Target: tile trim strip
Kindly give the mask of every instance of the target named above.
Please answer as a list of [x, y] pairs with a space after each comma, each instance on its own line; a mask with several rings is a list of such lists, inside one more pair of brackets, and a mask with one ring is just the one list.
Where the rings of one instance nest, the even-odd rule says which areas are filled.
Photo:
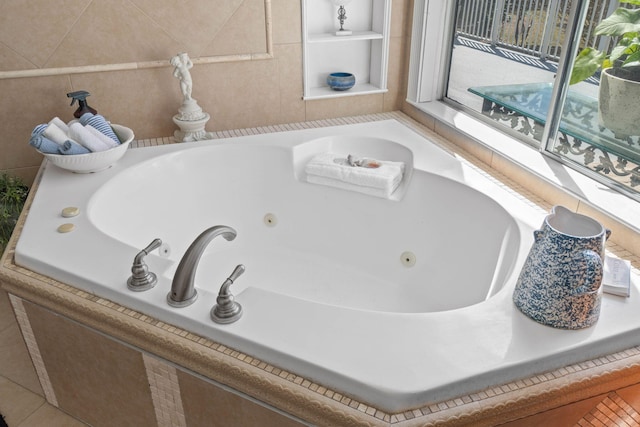
[[41, 355], [38, 345], [25, 309], [22, 301], [19, 297], [9, 294], [10, 301], [13, 307], [16, 318], [19, 325], [29, 353], [33, 363], [47, 402], [56, 407], [59, 407], [56, 396]]
[[187, 427], [176, 370], [176, 368], [148, 355], [143, 353], [142, 356], [146, 371], [157, 421], [159, 427]]

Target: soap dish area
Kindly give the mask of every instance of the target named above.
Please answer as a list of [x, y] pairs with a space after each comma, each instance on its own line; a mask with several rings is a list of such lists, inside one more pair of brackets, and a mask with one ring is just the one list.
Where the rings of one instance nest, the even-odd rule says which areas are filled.
[[68, 155], [41, 153], [53, 164], [63, 169], [76, 173], [92, 173], [101, 171], [107, 169], [117, 162], [125, 153], [134, 138], [134, 134], [131, 129], [117, 124], [111, 124], [112, 128], [122, 143], [115, 147], [108, 150], [84, 154]]

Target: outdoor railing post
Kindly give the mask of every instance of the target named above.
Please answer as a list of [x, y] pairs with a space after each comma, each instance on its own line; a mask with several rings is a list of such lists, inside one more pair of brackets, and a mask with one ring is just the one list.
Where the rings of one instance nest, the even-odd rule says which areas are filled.
[[499, 36], [502, 30], [502, 26], [504, 25], [503, 19], [504, 13], [504, 8], [505, 0], [496, 0], [495, 5], [492, 24], [491, 33], [491, 45], [495, 47], [499, 40]]
[[545, 21], [544, 31], [540, 48], [540, 59], [545, 60], [549, 55], [549, 48], [551, 39], [554, 31], [557, 27], [557, 20], [560, 16], [558, 12], [560, 4], [559, 0], [551, 0], [547, 12], [547, 17]]

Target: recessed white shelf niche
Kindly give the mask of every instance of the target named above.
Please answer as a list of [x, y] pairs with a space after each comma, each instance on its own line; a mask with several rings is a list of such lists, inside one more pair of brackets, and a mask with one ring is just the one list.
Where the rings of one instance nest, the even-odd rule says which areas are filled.
[[[302, 12], [303, 63], [304, 75], [304, 100], [387, 92], [387, 77], [391, 0], [353, 0], [345, 6], [347, 18], [344, 25], [344, 29], [353, 31], [351, 35], [335, 35], [340, 26], [338, 19], [338, 7], [330, 0], [301, 0]], [[356, 86], [346, 91], [334, 91], [327, 86], [326, 79], [331, 72], [346, 72], [354, 74], [356, 78]]]

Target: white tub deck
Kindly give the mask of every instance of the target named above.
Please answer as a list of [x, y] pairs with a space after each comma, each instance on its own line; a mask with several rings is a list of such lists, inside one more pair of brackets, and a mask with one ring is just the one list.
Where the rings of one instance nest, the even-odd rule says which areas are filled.
[[[640, 344], [640, 328], [638, 283], [633, 282], [631, 298], [604, 295], [601, 318], [594, 327], [579, 331], [556, 330], [536, 323], [522, 315], [513, 305], [511, 296], [519, 268], [532, 241], [532, 231], [540, 226], [545, 213], [535, 209], [397, 122], [383, 122], [271, 134], [265, 143], [277, 136], [277, 144], [285, 146], [338, 133], [401, 140], [413, 151], [415, 172], [428, 171], [467, 185], [488, 195], [514, 217], [521, 239], [515, 269], [507, 277], [504, 286], [484, 302], [451, 310], [422, 312], [355, 307], [285, 295], [251, 284], [248, 275], [246, 285], [236, 297], [245, 310], [242, 320], [230, 325], [215, 325], [208, 316], [220, 283], [236, 264], [223, 267], [203, 265], [203, 275], [220, 275], [205, 285], [198, 285], [199, 299], [194, 305], [181, 309], [171, 308], [165, 303], [175, 259], [149, 256], [150, 269], [161, 273], [158, 286], [142, 294], [128, 291], [125, 284], [134, 255], [156, 235], [134, 247], [126, 242], [106, 236], [88, 213], [90, 197], [107, 181], [144, 160], [197, 146], [260, 143], [262, 135], [200, 143], [132, 150], [113, 168], [94, 175], [74, 175], [47, 164], [16, 250], [16, 262], [30, 269], [219, 342], [392, 413], [461, 395]], [[460, 247], [460, 258], [452, 261], [451, 267], [463, 269], [469, 260], [462, 241], [444, 242]], [[66, 206], [79, 206], [82, 214], [70, 221], [60, 217], [60, 211]], [[66, 235], [55, 230], [63, 222], [74, 222], [76, 230]], [[183, 223], [188, 226], [190, 212], [186, 208]], [[227, 242], [212, 242], [222, 250]], [[467, 215], [471, 223], [475, 212], [471, 209]], [[145, 200], [132, 198], [132, 206]], [[175, 246], [179, 258], [181, 243]]]

